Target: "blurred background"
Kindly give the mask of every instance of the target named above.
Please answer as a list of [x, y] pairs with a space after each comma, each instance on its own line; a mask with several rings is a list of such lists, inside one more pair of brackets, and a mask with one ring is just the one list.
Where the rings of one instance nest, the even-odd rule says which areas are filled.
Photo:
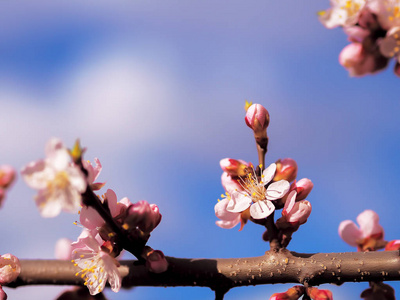
[[[292, 157], [299, 165], [298, 178], [309, 177], [314, 183], [314, 189], [308, 198], [314, 208], [309, 220], [293, 237], [289, 250], [306, 253], [356, 251], [341, 240], [337, 233], [338, 224], [345, 219], [355, 220], [364, 209], [374, 209], [380, 216], [387, 240], [400, 238], [398, 226], [398, 190], [400, 159], [399, 79], [389, 70], [363, 78], [350, 78], [337, 59], [339, 52], [348, 43], [341, 29], [327, 30], [318, 21], [317, 12], [330, 6], [329, 1], [279, 1], [241, 0], [219, 1], [140, 0], [92, 1], [15, 1], [1, 0], [0, 8], [0, 164], [10, 164], [19, 169], [30, 161], [44, 157], [44, 145], [52, 137], [60, 137], [69, 148], [78, 137], [88, 150], [85, 159], [99, 158], [104, 167], [99, 180], [108, 182], [102, 192], [111, 187], [120, 199], [126, 196], [133, 202], [144, 199], [159, 206], [164, 219], [149, 239], [149, 245], [172, 257], [218, 258], [261, 256], [269, 247], [261, 238], [264, 229], [250, 222], [242, 231], [221, 229], [215, 225], [214, 206], [223, 190], [220, 184], [220, 159], [229, 157], [258, 163], [252, 131], [244, 124], [244, 104], [246, 99], [264, 105], [270, 112], [268, 165], [280, 158]], [[76, 240], [81, 230], [72, 224], [79, 216], [64, 213], [53, 219], [41, 219], [33, 200], [35, 192], [27, 187], [20, 178], [9, 193], [0, 213], [2, 223], [0, 253], [12, 253], [21, 258], [54, 258], [54, 245], [61, 236]], [[106, 293], [109, 299], [215, 299], [208, 288], [139, 288]], [[254, 287], [234, 288], [224, 299], [268, 299], [272, 293], [286, 291], [291, 285], [266, 285]], [[66, 287], [39, 286], [6, 290], [10, 299], [55, 299]], [[357, 299], [369, 283], [346, 283], [340, 287], [323, 285], [333, 291], [335, 299]]]

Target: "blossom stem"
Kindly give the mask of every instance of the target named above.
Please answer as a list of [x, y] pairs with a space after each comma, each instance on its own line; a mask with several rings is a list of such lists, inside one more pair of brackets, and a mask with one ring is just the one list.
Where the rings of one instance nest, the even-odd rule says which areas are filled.
[[272, 214], [268, 216], [265, 223], [265, 227], [267, 228], [269, 241], [270, 245], [270, 249], [275, 251], [281, 248], [282, 248], [282, 246], [279, 240], [279, 231], [275, 224], [274, 219], [274, 211]]

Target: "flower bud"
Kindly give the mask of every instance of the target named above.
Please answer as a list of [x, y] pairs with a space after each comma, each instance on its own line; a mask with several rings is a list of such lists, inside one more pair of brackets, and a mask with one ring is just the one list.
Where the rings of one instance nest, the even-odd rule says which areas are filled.
[[0, 257], [0, 284], [3, 285], [11, 282], [15, 280], [16, 280], [20, 273], [21, 268], [20, 267], [20, 263], [17, 257], [13, 255], [9, 254], [5, 254], [1, 256]]
[[156, 273], [160, 273], [165, 272], [168, 268], [168, 263], [162, 251], [158, 250], [154, 250], [150, 247], [146, 246], [144, 250], [144, 252], [146, 259], [146, 266], [150, 272]]
[[292, 189], [296, 190], [297, 194], [296, 199], [297, 202], [306, 198], [313, 188], [313, 184], [311, 180], [307, 178], [304, 178], [294, 183], [291, 188]]
[[309, 297], [313, 300], [333, 300], [332, 292], [328, 290], [324, 290], [313, 287], [309, 287], [308, 289], [307, 287], [307, 293]]
[[281, 219], [277, 221], [280, 227], [284, 228], [287, 226], [283, 226], [282, 222], [288, 223], [293, 227], [303, 224], [307, 221], [312, 209], [311, 204], [307, 200], [303, 200], [296, 202], [296, 191], [291, 191], [285, 203], [284, 208], [282, 212], [282, 216], [283, 220]]
[[246, 113], [245, 120], [246, 123], [253, 131], [258, 132], [266, 130], [269, 124], [270, 117], [268, 112], [262, 105], [258, 104], [253, 104], [248, 108]]
[[237, 160], [229, 158], [225, 158], [220, 161], [220, 165], [223, 171], [227, 173], [228, 175], [236, 177], [241, 176], [246, 176], [249, 171], [252, 167], [252, 163], [248, 163], [242, 160]]
[[289, 182], [293, 181], [296, 177], [297, 175], [298, 167], [296, 161], [290, 158], [286, 158], [284, 159], [279, 159], [276, 163], [276, 172], [273, 181], [286, 180]]
[[16, 176], [16, 174], [15, 170], [12, 166], [6, 165], [2, 165], [4, 166], [0, 166], [0, 187], [5, 189], [6, 188], [7, 188], [13, 183]]
[[387, 251], [400, 250], [400, 240], [391, 240], [393, 241], [388, 242], [385, 247], [385, 251]]
[[298, 300], [304, 293], [305, 288], [302, 286], [294, 286], [287, 291], [283, 293], [277, 293], [273, 294], [269, 300]]
[[360, 296], [362, 298], [365, 300], [395, 300], [395, 292], [393, 288], [389, 285], [385, 284], [382, 282], [370, 282], [371, 287], [363, 291]]
[[137, 203], [130, 205], [127, 210], [127, 215], [124, 221], [123, 227], [127, 229], [131, 228], [135, 228], [137, 227], [144, 232], [148, 233], [152, 231], [160, 222], [162, 217], [156, 204], [148, 204], [148, 202], [142, 200]]

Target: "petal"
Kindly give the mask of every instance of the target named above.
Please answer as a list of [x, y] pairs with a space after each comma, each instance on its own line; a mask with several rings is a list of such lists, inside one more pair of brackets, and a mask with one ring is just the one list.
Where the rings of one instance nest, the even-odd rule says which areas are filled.
[[368, 237], [375, 234], [383, 233], [383, 229], [379, 224], [379, 217], [377, 213], [372, 210], [366, 210], [357, 216], [357, 221], [360, 226], [361, 231], [363, 235], [363, 237]]
[[241, 212], [248, 208], [252, 202], [252, 201], [251, 197], [238, 192], [234, 192], [231, 196], [231, 199], [228, 204], [226, 209], [230, 212]]
[[295, 203], [294, 207], [291, 212], [288, 216], [287, 221], [291, 223], [295, 223], [304, 224], [307, 220], [309, 216], [311, 213], [312, 208], [310, 202], [306, 200], [302, 200], [300, 201]]
[[292, 210], [295, 204], [296, 200], [297, 192], [294, 190], [290, 192], [286, 200], [283, 211], [282, 210], [282, 215], [289, 215]]
[[274, 200], [282, 198], [289, 190], [290, 188], [290, 184], [288, 181], [284, 180], [280, 180], [269, 185], [266, 191], [266, 196], [267, 200]]
[[117, 198], [116, 194], [112, 189], [108, 189], [106, 192], [106, 197], [108, 205], [109, 208], [112, 216], [114, 217], [118, 215], [119, 214], [119, 210], [117, 206]]
[[216, 216], [220, 219], [224, 221], [232, 221], [237, 219], [240, 214], [241, 213], [235, 213], [227, 211], [227, 206], [229, 203], [230, 199], [226, 198], [224, 198], [224, 199], [218, 202], [214, 207]]
[[269, 167], [264, 170], [261, 177], [261, 184], [265, 185], [271, 181], [275, 175], [276, 169], [276, 164], [274, 163], [272, 163]]
[[230, 229], [236, 226], [240, 221], [240, 213], [235, 220], [225, 221], [227, 220], [222, 220], [216, 221], [216, 225], [222, 228], [226, 229]]
[[28, 186], [34, 189], [41, 189], [46, 188], [48, 180], [54, 177], [54, 171], [50, 168], [48, 168], [44, 160], [35, 161], [30, 163], [24, 167], [21, 171], [22, 176]]
[[223, 172], [222, 176], [221, 177], [221, 183], [223, 187], [227, 193], [231, 194], [236, 191], [242, 191], [243, 189], [243, 188], [237, 180], [230, 176], [227, 172]]
[[352, 246], [357, 246], [357, 245], [356, 241], [363, 238], [363, 235], [361, 231], [353, 221], [349, 220], [345, 220], [340, 223], [339, 227], [338, 232], [341, 238], [347, 243]]
[[104, 223], [104, 222], [103, 218], [99, 215], [97, 211], [91, 207], [85, 206], [83, 206], [81, 210], [80, 217], [80, 223], [85, 227], [89, 229], [94, 229], [98, 227], [101, 227]]
[[37, 196], [35, 196], [35, 201], [38, 208], [42, 217], [48, 218], [55, 217], [61, 212], [62, 206], [60, 202], [55, 199], [52, 198], [52, 194], [50, 196], [46, 190], [40, 190]]
[[262, 219], [267, 217], [275, 210], [275, 206], [270, 201], [266, 200], [267, 201], [258, 201], [252, 205], [250, 207], [250, 215], [255, 219]]

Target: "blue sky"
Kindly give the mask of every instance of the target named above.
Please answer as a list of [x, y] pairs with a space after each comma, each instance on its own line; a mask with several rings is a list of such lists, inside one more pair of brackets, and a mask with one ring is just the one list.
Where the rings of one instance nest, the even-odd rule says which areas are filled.
[[[261, 240], [262, 228], [251, 223], [242, 231], [221, 229], [216, 226], [213, 208], [221, 192], [219, 159], [229, 157], [256, 162], [257, 156], [251, 131], [244, 125], [244, 99], [265, 105], [271, 116], [269, 131], [270, 141], [267, 164], [285, 157], [295, 158], [299, 166], [299, 178], [306, 177], [314, 181], [314, 189], [308, 198], [314, 208], [309, 220], [294, 236], [289, 249], [298, 252], [330, 252], [355, 251], [338, 238], [337, 229], [341, 220], [354, 219], [365, 209], [373, 209], [379, 214], [388, 240], [400, 238], [395, 221], [398, 217], [397, 187], [400, 163], [399, 79], [389, 70], [363, 78], [350, 78], [337, 59], [339, 52], [348, 43], [341, 29], [327, 30], [317, 20], [316, 12], [329, 6], [328, 1], [310, 0], [306, 3], [283, 1], [121, 1], [24, 1], [0, 1], [0, 115], [1, 163], [13, 164], [18, 169], [30, 161], [43, 157], [45, 142], [52, 137], [59, 137], [69, 146], [78, 138], [88, 149], [86, 159], [99, 158], [104, 166], [101, 177], [119, 198], [127, 196], [131, 201], [146, 200], [159, 206], [164, 218], [148, 244], [176, 257], [241, 257], [262, 255], [269, 247]], [[41, 219], [32, 199], [34, 193], [20, 179], [9, 194], [0, 214], [4, 225], [0, 253], [10, 252], [22, 258], [53, 258], [54, 244], [61, 237], [76, 239], [80, 230], [72, 224], [78, 216], [64, 214], [54, 219]], [[211, 291], [204, 288], [137, 288], [116, 294], [108, 292], [110, 299], [129, 299], [133, 297], [148, 299], [214, 299]], [[289, 286], [273, 285], [232, 289], [225, 299], [267, 299], [272, 293], [286, 290]], [[7, 291], [11, 299], [24, 299], [29, 295], [43, 295], [50, 300], [62, 291], [60, 287], [33, 287]], [[368, 284], [349, 284], [331, 288], [336, 299], [355, 299]]]

